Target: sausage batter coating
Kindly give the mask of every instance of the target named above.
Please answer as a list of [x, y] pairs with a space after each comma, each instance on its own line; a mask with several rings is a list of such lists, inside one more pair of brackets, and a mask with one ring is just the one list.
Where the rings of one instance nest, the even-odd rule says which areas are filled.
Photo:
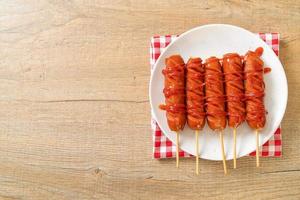
[[190, 58], [188, 62], [187, 61], [186, 82], [186, 93], [187, 115], [187, 122], [190, 128], [194, 130], [199, 130], [203, 128], [205, 124], [205, 116], [204, 93], [204, 71], [205, 73], [204, 66], [200, 58]]
[[260, 57], [264, 50], [260, 47], [254, 51], [256, 52], [250, 51], [245, 55], [244, 62], [244, 73], [245, 83], [244, 81], [245, 89], [246, 111], [246, 119], [248, 124], [251, 128], [260, 130], [264, 127], [266, 120], [266, 113], [264, 103], [264, 91], [265, 87], [263, 78], [264, 72], [263, 66], [264, 64]]
[[178, 131], [183, 129], [186, 123], [186, 115], [185, 92], [185, 63], [180, 55], [173, 55], [165, 60], [166, 67], [162, 72], [166, 78], [164, 83], [165, 87], [163, 91], [165, 96], [165, 105], [160, 105], [160, 109], [166, 110], [166, 115], [169, 127], [173, 131]]
[[206, 103], [206, 107], [207, 121], [210, 128], [215, 131], [219, 131], [223, 130], [226, 126], [226, 122], [225, 101], [223, 83], [223, 77], [222, 68], [220, 64], [219, 59], [215, 57], [211, 57], [206, 60], [205, 67], [205, 85]]
[[238, 127], [245, 120], [246, 114], [244, 99], [244, 87], [243, 66], [242, 59], [238, 54], [234, 53], [228, 53], [223, 56], [223, 69], [225, 80], [225, 91], [227, 99], [226, 98], [227, 104], [228, 126], [234, 128]]

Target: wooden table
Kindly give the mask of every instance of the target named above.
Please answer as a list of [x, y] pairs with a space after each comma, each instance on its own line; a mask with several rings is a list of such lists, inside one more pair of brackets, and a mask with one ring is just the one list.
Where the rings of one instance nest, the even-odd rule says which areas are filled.
[[[170, 199], [300, 199], [300, 193], [300, 103], [299, 99], [300, 95], [300, 3], [296, 0], [274, 1], [202, 1], [104, 1], [12, 0], [1, 0], [0, 5], [0, 164], [0, 199]], [[282, 123], [283, 135], [283, 158], [261, 158], [262, 168], [255, 168], [255, 158], [244, 157], [238, 160], [238, 170], [232, 170], [232, 162], [228, 162], [229, 176], [224, 176], [221, 162], [201, 160], [200, 165], [201, 174], [197, 177], [194, 172], [195, 159], [182, 159], [180, 169], [176, 169], [174, 159], [160, 161], [152, 159], [152, 137], [150, 129], [150, 107], [148, 97], [149, 67], [149, 39], [154, 34], [179, 34], [191, 28], [208, 23], [228, 23], [243, 27], [254, 32], [281, 32], [280, 58], [285, 67], [289, 84], [289, 100], [285, 117]]]

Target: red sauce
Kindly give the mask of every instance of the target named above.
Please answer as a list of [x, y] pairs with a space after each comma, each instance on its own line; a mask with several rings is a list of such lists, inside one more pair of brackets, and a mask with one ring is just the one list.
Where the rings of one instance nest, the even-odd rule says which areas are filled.
[[185, 104], [174, 104], [166, 105], [163, 104], [159, 105], [159, 108], [162, 110], [164, 110], [168, 112], [175, 113], [185, 113], [186, 111]]
[[230, 53], [224, 55], [223, 60], [223, 68], [225, 80], [224, 81], [225, 85], [227, 109], [228, 115], [227, 113], [228, 119], [228, 124], [230, 127], [235, 128], [241, 124], [245, 119], [246, 112], [245, 108], [244, 99], [244, 82], [243, 65], [241, 57], [236, 53]]
[[247, 112], [246, 119], [250, 127], [255, 129], [259, 129], [264, 127], [266, 118], [265, 117], [266, 113], [263, 100], [264, 96], [264, 91], [265, 87], [263, 79], [263, 75], [266, 70], [266, 73], [270, 71], [268, 68], [263, 69], [263, 62], [260, 58], [264, 50], [260, 47], [253, 52], [249, 51], [245, 57], [245, 68], [244, 72], [245, 84], [245, 94], [246, 108]]
[[[172, 96], [179, 96], [183, 98], [189, 98], [191, 103], [187, 104], [183, 103], [171, 103], [166, 101], [166, 105], [160, 105], [159, 108], [168, 112], [191, 115], [197, 119], [202, 118], [205, 116], [222, 117], [227, 116], [233, 118], [239, 123], [245, 120], [244, 109], [236, 106], [236, 111], [226, 113], [225, 108], [223, 110], [221, 105], [225, 103], [247, 103], [247, 111], [246, 120], [257, 125], [255, 126], [262, 128], [264, 123], [266, 111], [263, 103], [265, 84], [264, 86], [263, 75], [271, 72], [271, 68], [267, 67], [263, 68], [263, 61], [259, 58], [263, 53], [263, 48], [259, 47], [254, 51], [250, 51], [244, 56], [240, 56], [235, 53], [225, 54], [222, 60], [215, 57], [208, 58], [205, 64], [208, 69], [205, 73], [200, 73], [197, 70], [189, 75], [189, 79], [196, 84], [191, 84], [188, 88], [176, 83], [184, 78], [185, 70], [181, 65], [177, 65], [170, 67], [166, 67], [162, 72], [164, 76], [174, 82], [172, 85], [164, 88], [163, 92], [166, 98], [172, 98]], [[236, 59], [238, 56], [245, 65], [245, 66], [251, 64], [252, 67], [246, 68], [238, 71], [222, 72], [222, 68], [210, 67], [210, 65], [216, 62], [222, 62], [224, 65], [225, 59]], [[225, 83], [244, 93], [236, 93], [233, 95], [229, 94], [225, 95], [221, 88], [215, 86], [222, 85]], [[236, 84], [241, 81], [251, 84], [250, 90], [244, 90], [243, 85], [241, 84]], [[203, 86], [209, 87], [210, 94], [202, 94], [198, 91], [203, 91]], [[200, 83], [196, 81], [203, 79], [205, 76], [205, 83]], [[185, 97], [185, 91], [189, 96]], [[191, 70], [196, 70], [192, 66]], [[223, 80], [223, 76], [226, 78]]]
[[[163, 90], [163, 92], [165, 96], [165, 104], [160, 105], [159, 108], [166, 111], [177, 115], [173, 117], [177, 117], [183, 119], [184, 120], [177, 123], [179, 124], [173, 124], [173, 128], [177, 130], [184, 128], [185, 120], [186, 107], [185, 102], [185, 65], [182, 59], [179, 55], [175, 55], [166, 59], [166, 65], [165, 69], [162, 70], [162, 72], [165, 77], [165, 87]], [[168, 119], [168, 123], [170, 120], [173, 121], [171, 119]], [[169, 117], [171, 117], [170, 114]]]
[[208, 125], [214, 130], [221, 130], [225, 128], [226, 126], [226, 121], [225, 100], [223, 84], [223, 75], [221, 66], [218, 59], [214, 57], [210, 57], [212, 58], [207, 59], [205, 65], [205, 87], [206, 110]]
[[256, 54], [258, 54], [256, 55], [260, 57], [263, 53], [263, 51], [264, 51], [262, 47], [258, 47], [255, 51]]
[[[199, 58], [190, 58], [187, 64], [186, 89], [186, 100], [187, 108], [188, 120], [189, 126], [193, 129], [198, 128], [196, 129], [203, 127], [204, 125], [204, 121], [203, 116], [205, 116], [204, 107], [204, 68], [202, 64], [202, 60]], [[189, 123], [189, 121], [190, 117], [194, 117], [194, 119], [198, 119], [192, 123]]]
[[164, 87], [163, 92], [166, 98], [170, 97], [174, 95], [184, 95], [185, 89], [184, 87], [180, 87], [176, 88], [165, 88]]
[[178, 67], [177, 69], [169, 68], [163, 69], [162, 71], [163, 75], [164, 75], [169, 78], [174, 78], [178, 77], [176, 78], [180, 77], [183, 71], [184, 70]]
[[264, 70], [264, 74], [270, 73], [272, 69], [268, 67], [265, 67]]

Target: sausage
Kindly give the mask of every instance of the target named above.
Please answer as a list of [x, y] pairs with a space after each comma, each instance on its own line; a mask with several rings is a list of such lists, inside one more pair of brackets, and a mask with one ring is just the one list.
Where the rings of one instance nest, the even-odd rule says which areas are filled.
[[204, 89], [204, 67], [200, 58], [190, 58], [187, 63], [186, 68], [186, 98], [187, 118], [187, 122], [190, 128], [194, 130], [199, 130], [203, 128], [205, 124], [205, 120]]
[[264, 91], [265, 87], [263, 77], [264, 71], [263, 67], [264, 63], [260, 58], [264, 50], [260, 47], [253, 51], [248, 51], [244, 59], [244, 76], [245, 80], [244, 82], [245, 90], [246, 112], [246, 120], [249, 126], [254, 129], [258, 129], [258, 130], [263, 128], [266, 122], [266, 118], [265, 114], [266, 114], [264, 103]]
[[178, 131], [183, 129], [186, 123], [186, 115], [185, 92], [185, 63], [180, 55], [173, 55], [165, 60], [166, 67], [162, 72], [165, 78], [164, 85], [165, 86], [163, 92], [165, 96], [165, 105], [160, 105], [160, 109], [166, 110], [166, 115], [168, 123], [169, 128], [173, 131]]
[[245, 105], [244, 101], [244, 88], [243, 65], [241, 57], [235, 53], [228, 53], [223, 56], [223, 60], [222, 64], [225, 81], [226, 104], [227, 108], [228, 122], [228, 126], [232, 128], [238, 127], [241, 123], [245, 121], [246, 113]]
[[206, 59], [205, 66], [205, 87], [206, 103], [206, 107], [207, 121], [210, 128], [215, 131], [220, 131], [226, 128], [226, 123], [225, 100], [224, 92], [223, 79], [222, 68], [218, 58], [214, 57], [209, 57], [211, 58]]

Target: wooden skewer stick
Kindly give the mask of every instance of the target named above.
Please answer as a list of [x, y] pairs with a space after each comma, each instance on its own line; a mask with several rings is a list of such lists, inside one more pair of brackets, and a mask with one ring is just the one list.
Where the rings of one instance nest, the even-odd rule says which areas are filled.
[[198, 138], [199, 136], [199, 130], [195, 130], [196, 138], [196, 173], [198, 176], [199, 172], [199, 152], [198, 154], [199, 150]]
[[176, 167], [179, 168], [179, 132], [176, 132]]
[[255, 134], [256, 132], [256, 166], [259, 167], [260, 166], [259, 155], [259, 134], [257, 128]]
[[220, 140], [222, 152], [223, 166], [225, 176], [227, 173], [226, 159], [225, 156], [224, 144], [223, 137], [223, 131], [220, 131]]
[[233, 129], [234, 143], [234, 147], [233, 151], [234, 155], [233, 163], [234, 165], [234, 169], [236, 169], [236, 128]]

